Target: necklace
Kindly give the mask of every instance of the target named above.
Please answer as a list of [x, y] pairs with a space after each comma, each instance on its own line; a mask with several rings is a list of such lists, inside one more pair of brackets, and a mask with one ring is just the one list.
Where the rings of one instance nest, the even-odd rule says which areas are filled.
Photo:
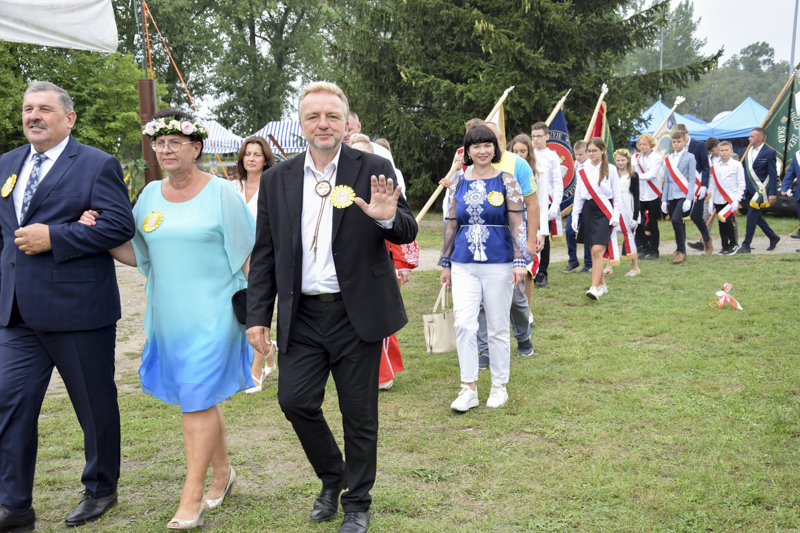
[[330, 172], [329, 174], [327, 170], [324, 171], [322, 178], [317, 178], [316, 173], [313, 173], [316, 181], [315, 192], [320, 198], [321, 202], [318, 217], [316, 224], [314, 237], [310, 249], [313, 250], [315, 263], [317, 256], [317, 248], [319, 231], [321, 220], [326, 204], [325, 200], [332, 190], [331, 181], [336, 166], [331, 165]]

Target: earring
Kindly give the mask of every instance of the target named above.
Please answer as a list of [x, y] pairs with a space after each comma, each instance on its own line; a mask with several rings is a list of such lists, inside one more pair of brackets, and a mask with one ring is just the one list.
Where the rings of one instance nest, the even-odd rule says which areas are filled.
[[464, 155], [463, 161], [464, 165], [469, 166], [473, 165], [473, 161], [471, 157], [469, 155], [465, 154]]

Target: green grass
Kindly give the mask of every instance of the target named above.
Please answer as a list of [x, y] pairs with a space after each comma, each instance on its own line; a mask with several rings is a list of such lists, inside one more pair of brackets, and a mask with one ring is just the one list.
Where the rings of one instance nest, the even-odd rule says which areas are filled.
[[[416, 272], [403, 291], [410, 322], [398, 335], [407, 369], [397, 376], [393, 390], [380, 394], [381, 424], [371, 532], [800, 532], [800, 377], [797, 305], [799, 298], [800, 254], [771, 255], [733, 289], [744, 310], [710, 308], [715, 292], [745, 272], [764, 256], [694, 257], [675, 267], [666, 259], [646, 262], [638, 278], [623, 277], [624, 266], [608, 279], [610, 293], [598, 302], [585, 297], [589, 276], [559, 273], [564, 264], [554, 262], [548, 288], [534, 290], [534, 358], [512, 358], [509, 404], [497, 411], [480, 407], [461, 415], [448, 409], [460, 386], [456, 354], [429, 355], [424, 353], [421, 314], [429, 312], [438, 290], [438, 271]], [[262, 394], [238, 394], [222, 405], [228, 427], [230, 455], [242, 483], [222, 508], [207, 514], [205, 530], [253, 532], [338, 532], [340, 517], [319, 525], [306, 519], [319, 485], [276, 401], [277, 382], [272, 378]], [[161, 532], [177, 506], [185, 470], [179, 410], [137, 392], [121, 394], [123, 458], [119, 506], [97, 523], [82, 527], [82, 531]], [[46, 398], [40, 423], [40, 447], [34, 498], [41, 531], [62, 531], [64, 517], [78, 500], [80, 472], [83, 466], [82, 435], [67, 398]], [[332, 382], [323, 407], [338, 440], [342, 441], [341, 422]], [[488, 397], [489, 374], [482, 370], [478, 385], [482, 402]], [[797, 226], [793, 218], [786, 226], [783, 236]]]

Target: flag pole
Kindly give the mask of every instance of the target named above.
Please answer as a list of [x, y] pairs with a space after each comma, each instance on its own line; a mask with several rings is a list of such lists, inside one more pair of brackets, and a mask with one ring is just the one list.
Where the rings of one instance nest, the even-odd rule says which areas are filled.
[[567, 97], [571, 91], [570, 88], [567, 93], [560, 99], [547, 119], [546, 118], [545, 124], [549, 127], [552, 121], [560, 110], [563, 109], [563, 106]]
[[[419, 223], [424, 217], [439, 195], [444, 189], [443, 185], [439, 185], [430, 198], [420, 211], [416, 218], [416, 222]], [[514, 85], [505, 90], [503, 94], [493, 108], [485, 120], [485, 122], [491, 121], [497, 113], [501, 107], [509, 93], [514, 89]], [[461, 165], [457, 160], [444, 179], [450, 179]]]
[[[800, 69], [799, 65], [792, 73], [792, 74], [775, 100], [772, 105], [762, 122], [760, 126], [762, 128], [765, 126], [776, 106], [781, 99], [796, 75]], [[748, 145], [741, 157], [741, 159], [743, 162], [750, 148], [750, 145]]]
[[673, 114], [678, 105], [685, 101], [685, 98], [681, 96], [677, 96], [673, 106], [664, 118], [658, 128], [654, 129], [654, 136], [665, 127], [669, 119]]
[[608, 91], [608, 86], [604, 83], [601, 88], [601, 93], [592, 116], [590, 123], [583, 141], [589, 142], [591, 133], [592, 132], [597, 119], [597, 115], [604, 99], [604, 97]]

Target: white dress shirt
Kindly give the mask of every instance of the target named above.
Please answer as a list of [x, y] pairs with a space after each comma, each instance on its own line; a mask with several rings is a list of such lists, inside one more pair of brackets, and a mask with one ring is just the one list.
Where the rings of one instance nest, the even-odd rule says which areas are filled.
[[[650, 181], [658, 185], [662, 169], [663, 159], [659, 153], [654, 150], [647, 156], [640, 152], [638, 155], [637, 161], [634, 165], [634, 169], [639, 175], [640, 184], [639, 191], [640, 201], [651, 201], [659, 198], [655, 191], [645, 181]], [[643, 168], [644, 174], [639, 166], [639, 162]]]
[[[745, 176], [743, 164], [731, 158], [727, 163], [719, 162], [714, 165], [714, 169], [716, 177], [722, 187], [734, 203], [739, 203], [745, 191]], [[728, 204], [722, 195], [716, 185], [713, 175], [709, 182], [709, 193], [714, 204]]]
[[[26, 159], [15, 184], [12, 195], [16, 212], [17, 219], [21, 222], [21, 211], [25, 192], [34, 164], [33, 155], [38, 153], [32, 144], [29, 156]], [[38, 186], [40, 186], [45, 177], [65, 148], [69, 141], [69, 135], [57, 145], [44, 153], [47, 158], [41, 163]]]
[[[601, 198], [605, 198], [613, 201], [612, 218], [621, 213], [626, 212], [620, 189], [618, 172], [613, 164], [608, 164], [608, 177], [600, 182], [600, 170], [601, 162], [596, 166], [592, 164], [590, 160], [586, 160], [582, 168], [594, 189]], [[576, 189], [573, 206], [573, 210], [577, 217], [582, 211], [583, 205], [585, 202], [593, 199], [588, 189], [584, 186], [582, 178], [578, 174]]]
[[[331, 189], [335, 187], [341, 150], [341, 144], [334, 158], [325, 168], [323, 172], [317, 171], [309, 150], [306, 152], [304, 164], [303, 205], [301, 216], [302, 240], [302, 281], [301, 290], [303, 294], [314, 295], [341, 292], [333, 258], [332, 247], [332, 223], [334, 207], [330, 200], [330, 194], [322, 199], [316, 192], [315, 188], [318, 182], [324, 179], [330, 181]], [[317, 236], [317, 252], [315, 257], [313, 246], [315, 232], [321, 207], [323, 209]], [[394, 217], [389, 220], [375, 221], [387, 229], [393, 227]], [[348, 208], [361, 209], [354, 204]]]
[[549, 148], [542, 150], [534, 150], [537, 169], [539, 175], [547, 178], [549, 186], [548, 191], [548, 196], [552, 196], [552, 202], [546, 197], [547, 203], [553, 205], [560, 205], [563, 197], [563, 180], [561, 174], [561, 160], [557, 153]]

